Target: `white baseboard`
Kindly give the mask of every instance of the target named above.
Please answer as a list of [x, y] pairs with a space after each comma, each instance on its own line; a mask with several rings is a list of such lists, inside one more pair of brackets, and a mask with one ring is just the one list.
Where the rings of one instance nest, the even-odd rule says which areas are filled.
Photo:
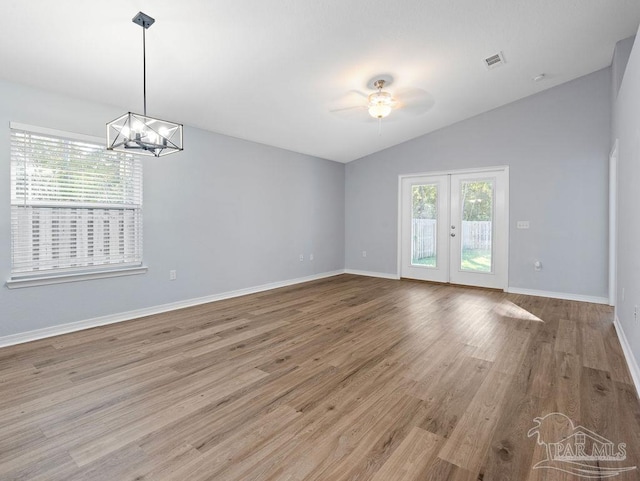
[[623, 351], [631, 375], [636, 389], [636, 393], [640, 398], [640, 368], [633, 354], [623, 329], [617, 316], [615, 316], [614, 323], [615, 329]]
[[362, 276], [381, 278], [388, 279], [397, 280], [400, 278], [396, 274], [392, 274], [384, 273], [369, 271], [365, 271], [349, 269], [345, 269], [343, 273]]
[[606, 297], [591, 296], [567, 293], [554, 292], [550, 291], [543, 291], [530, 289], [526, 289], [514, 287], [508, 287], [506, 292], [514, 294], [518, 294], [559, 299], [577, 301], [609, 305], [609, 299]]
[[337, 270], [294, 279], [286, 280], [218, 294], [139, 309], [91, 319], [64, 324], [0, 337], [0, 347], [4, 347], [82, 330], [130, 320], [142, 317], [171, 311], [217, 301], [265, 291], [343, 274], [345, 270]]
[[[279, 288], [343, 274], [349, 274], [387, 279], [398, 280], [399, 276], [394, 274], [347, 269], [322, 273], [304, 277], [271, 283], [182, 301], [171, 303], [80, 321], [0, 337], [0, 347], [8, 346], [101, 326], [125, 321], [184, 308]], [[511, 293], [596, 303], [603, 304], [608, 304], [608, 298], [602, 297], [586, 296], [516, 288], [508, 288], [507, 292]], [[639, 386], [640, 372], [635, 364], [634, 382]], [[629, 363], [630, 350], [627, 343], [625, 354]], [[621, 344], [625, 347], [621, 336]], [[621, 331], [617, 325], [616, 330]]]

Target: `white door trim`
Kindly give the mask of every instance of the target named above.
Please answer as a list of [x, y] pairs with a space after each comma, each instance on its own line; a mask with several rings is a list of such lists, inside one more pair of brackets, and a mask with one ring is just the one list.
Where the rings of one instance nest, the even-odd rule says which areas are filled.
[[504, 286], [501, 288], [506, 291], [509, 285], [509, 221], [510, 217], [509, 210], [509, 166], [505, 165], [500, 165], [496, 166], [476, 168], [459, 169], [424, 172], [409, 174], [402, 174], [398, 176], [398, 182], [397, 199], [398, 203], [397, 228], [397, 277], [401, 279], [402, 269], [402, 212], [403, 214], [402, 189], [403, 179], [417, 177], [440, 175], [450, 175], [472, 173], [481, 173], [501, 171], [505, 173], [506, 178], [505, 193], [505, 238], [505, 266]]
[[616, 306], [616, 291], [617, 287], [616, 283], [617, 269], [617, 180], [618, 158], [618, 147], [619, 141], [616, 139], [609, 158], [609, 287], [609, 306]]

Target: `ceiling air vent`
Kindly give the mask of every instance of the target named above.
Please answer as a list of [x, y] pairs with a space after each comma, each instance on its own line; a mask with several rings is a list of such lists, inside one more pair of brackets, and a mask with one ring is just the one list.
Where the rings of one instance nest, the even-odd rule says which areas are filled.
[[498, 52], [498, 53], [488, 57], [484, 59], [485, 64], [488, 69], [493, 69], [498, 67], [506, 63], [504, 56], [502, 52]]

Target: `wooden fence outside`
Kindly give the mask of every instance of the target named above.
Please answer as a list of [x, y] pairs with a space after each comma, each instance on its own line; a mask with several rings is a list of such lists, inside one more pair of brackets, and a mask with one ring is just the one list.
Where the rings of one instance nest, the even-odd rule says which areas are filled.
[[[413, 219], [413, 224], [412, 228], [413, 236], [413, 258], [418, 259], [435, 256], [436, 246], [436, 220], [432, 219]], [[463, 249], [473, 249], [490, 250], [492, 243], [492, 221], [462, 221], [462, 243]]]

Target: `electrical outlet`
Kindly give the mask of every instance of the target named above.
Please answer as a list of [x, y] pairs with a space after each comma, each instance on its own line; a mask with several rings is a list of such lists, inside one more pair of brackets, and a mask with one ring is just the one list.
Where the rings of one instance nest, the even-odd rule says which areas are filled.
[[364, 249], [362, 252], [362, 257], [366, 258], [367, 257], [367, 253]]
[[177, 279], [177, 271], [175, 270], [170, 270], [169, 273], [169, 280], [171, 280], [172, 281]]
[[541, 271], [542, 267], [542, 263], [540, 261], [536, 260], [534, 263], [534, 270], [537, 271]]
[[309, 260], [312, 261], [314, 260], [314, 254], [310, 254], [309, 256]]
[[305, 255], [301, 254], [299, 256], [299, 261], [302, 262], [304, 261], [304, 256]]
[[529, 226], [529, 221], [517, 221], [516, 225], [517, 229], [529, 229], [530, 225]]

